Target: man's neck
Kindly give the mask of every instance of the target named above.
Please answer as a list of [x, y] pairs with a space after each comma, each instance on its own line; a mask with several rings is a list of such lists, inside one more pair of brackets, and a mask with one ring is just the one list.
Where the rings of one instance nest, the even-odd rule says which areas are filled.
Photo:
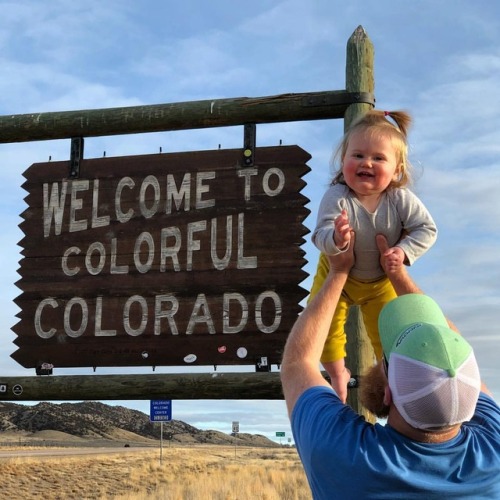
[[414, 441], [426, 443], [440, 443], [448, 441], [456, 437], [460, 430], [460, 424], [458, 424], [444, 428], [430, 431], [428, 430], [418, 429], [409, 425], [403, 418], [394, 405], [392, 405], [388, 415], [387, 424], [389, 425], [398, 432]]

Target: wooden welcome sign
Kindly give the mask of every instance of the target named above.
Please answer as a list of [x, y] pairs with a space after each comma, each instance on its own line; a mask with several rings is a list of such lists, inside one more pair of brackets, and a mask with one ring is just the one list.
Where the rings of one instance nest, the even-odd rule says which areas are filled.
[[11, 356], [24, 367], [39, 367], [45, 363], [58, 367], [220, 365], [255, 364], [264, 356], [270, 364], [279, 364], [285, 340], [301, 308], [300, 302], [308, 293], [299, 285], [306, 278], [304, 253], [301, 246], [308, 231], [302, 223], [309, 211], [305, 206], [308, 201], [301, 193], [310, 155], [296, 145], [255, 149], [255, 165], [247, 168], [242, 162], [242, 149], [177, 153], [82, 160], [79, 178], [69, 178], [69, 162], [35, 163], [24, 173], [27, 209], [22, 213], [22, 256], [17, 285], [22, 292], [15, 301], [20, 308], [19, 321], [13, 328], [18, 348]]

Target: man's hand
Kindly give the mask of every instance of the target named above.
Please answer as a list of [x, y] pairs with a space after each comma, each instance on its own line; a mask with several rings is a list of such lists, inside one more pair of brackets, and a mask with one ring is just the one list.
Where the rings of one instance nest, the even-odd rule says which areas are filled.
[[392, 248], [389, 247], [386, 237], [379, 233], [376, 237], [376, 241], [380, 254], [380, 263], [384, 271], [391, 282], [397, 295], [403, 295], [409, 293], [423, 293], [413, 281], [407, 272], [406, 268], [402, 263], [399, 265], [394, 262], [394, 256], [391, 252]]
[[395, 274], [403, 268], [403, 264], [405, 257], [405, 255], [402, 249], [398, 247], [389, 247], [386, 237], [379, 233], [376, 237], [376, 241], [380, 252], [380, 263], [385, 273], [389, 276]]
[[350, 270], [353, 266], [355, 261], [354, 250], [355, 236], [355, 232], [351, 230], [349, 238], [350, 244], [348, 249], [344, 252], [331, 256], [329, 254], [328, 258], [330, 265], [330, 271], [338, 274], [340, 273], [344, 273], [348, 274]]
[[[400, 270], [404, 263], [406, 257], [404, 251], [399, 247], [395, 246], [386, 249], [381, 257], [384, 259], [385, 265], [384, 269], [386, 273], [394, 273]], [[387, 245], [387, 241], [385, 239], [385, 245]]]

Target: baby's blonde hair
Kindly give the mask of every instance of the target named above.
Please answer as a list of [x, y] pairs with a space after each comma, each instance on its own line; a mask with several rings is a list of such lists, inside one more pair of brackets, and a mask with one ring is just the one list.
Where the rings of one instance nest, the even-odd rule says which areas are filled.
[[[348, 130], [344, 135], [335, 153], [334, 159], [340, 159], [340, 166], [333, 179], [332, 184], [345, 184], [345, 181], [342, 170], [342, 163], [347, 150], [349, 141], [353, 133], [361, 131], [387, 136], [391, 139], [395, 149], [398, 163], [399, 175], [398, 179], [392, 180], [387, 189], [403, 187], [411, 183], [411, 166], [408, 159], [408, 153], [407, 132], [412, 120], [410, 115], [404, 111], [390, 111], [370, 110], [353, 122]], [[394, 123], [387, 119], [387, 117], [391, 118]]]

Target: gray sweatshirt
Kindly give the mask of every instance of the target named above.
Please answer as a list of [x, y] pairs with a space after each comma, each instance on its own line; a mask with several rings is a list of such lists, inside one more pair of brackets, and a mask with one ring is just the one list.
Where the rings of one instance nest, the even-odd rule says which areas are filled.
[[410, 265], [433, 245], [437, 237], [437, 228], [429, 212], [419, 198], [406, 188], [393, 188], [384, 192], [375, 212], [371, 213], [362, 205], [346, 184], [336, 184], [329, 187], [320, 204], [316, 227], [312, 235], [312, 241], [321, 252], [331, 255], [341, 253], [334, 243], [334, 220], [345, 208], [351, 226], [356, 233], [355, 248], [355, 263], [349, 274], [356, 279], [370, 281], [384, 276], [384, 272], [380, 265], [380, 257], [375, 238], [377, 234], [385, 234], [390, 247], [399, 246], [406, 255], [405, 263]]

